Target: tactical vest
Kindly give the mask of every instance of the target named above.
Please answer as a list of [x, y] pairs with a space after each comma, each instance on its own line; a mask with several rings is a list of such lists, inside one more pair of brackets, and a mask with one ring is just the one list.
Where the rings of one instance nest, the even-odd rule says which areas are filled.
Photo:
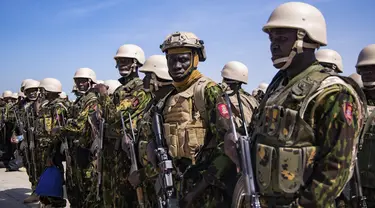
[[213, 81], [206, 77], [201, 77], [186, 90], [170, 96], [165, 103], [163, 112], [164, 122], [164, 131], [167, 144], [169, 149], [169, 153], [172, 157], [177, 159], [182, 158], [187, 158], [191, 159], [194, 165], [197, 151], [203, 145], [206, 134], [207, 122], [208, 122], [206, 113], [204, 96], [205, 88], [209, 82]]
[[[135, 77], [135, 78], [120, 86], [114, 91], [113, 96], [113, 102], [116, 106], [120, 104], [120, 102], [126, 98], [127, 97], [131, 96], [131, 94], [133, 91], [141, 89], [143, 86], [143, 82], [139, 77]], [[120, 78], [119, 80], [121, 84], [122, 83], [124, 82], [123, 78]]]
[[358, 158], [358, 163], [360, 171], [361, 182], [363, 187], [375, 189], [375, 153], [373, 153], [375, 149], [375, 106], [367, 106], [368, 117], [364, 126], [363, 133], [361, 140], [362, 144], [361, 145], [362, 149], [359, 151]]
[[[320, 65], [312, 65], [307, 69], [289, 82], [286, 86], [281, 86], [281, 77], [273, 83], [272, 89], [266, 95], [260, 107], [261, 111], [257, 116], [257, 121], [254, 133], [252, 136], [255, 142], [253, 153], [255, 160], [255, 170], [257, 183], [261, 193], [267, 196], [283, 195], [287, 198], [293, 198], [294, 196], [310, 177], [312, 173], [316, 159], [319, 154], [319, 146], [317, 146], [315, 134], [311, 125], [304, 120], [305, 111], [311, 101], [319, 95], [323, 89], [333, 85], [341, 85], [349, 89], [352, 95], [354, 95], [358, 106], [362, 106], [361, 102], [352, 86], [348, 84], [338, 77], [322, 71], [323, 67]], [[275, 84], [280, 84], [280, 86], [275, 86]]]

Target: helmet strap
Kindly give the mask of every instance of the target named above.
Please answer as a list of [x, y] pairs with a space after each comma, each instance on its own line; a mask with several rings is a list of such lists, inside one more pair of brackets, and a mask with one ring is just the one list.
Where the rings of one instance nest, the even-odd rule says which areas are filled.
[[298, 30], [297, 33], [297, 39], [294, 44], [289, 55], [290, 56], [280, 58], [273, 61], [273, 63], [274, 65], [282, 63], [284, 63], [284, 64], [280, 69], [280, 70], [284, 70], [288, 68], [292, 62], [295, 56], [296, 55], [302, 53], [303, 53], [303, 48], [319, 48], [319, 44], [309, 43], [303, 41], [304, 37], [306, 36], [306, 32], [303, 30]]

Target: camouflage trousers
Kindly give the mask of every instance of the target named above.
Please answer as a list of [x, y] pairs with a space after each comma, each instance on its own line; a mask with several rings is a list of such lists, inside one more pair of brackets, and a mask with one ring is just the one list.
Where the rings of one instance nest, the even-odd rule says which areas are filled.
[[[29, 180], [29, 181], [31, 184], [32, 191], [34, 191], [36, 187], [37, 183], [37, 182], [34, 171], [35, 164], [34, 163], [32, 160], [31, 150], [30, 150], [29, 146], [26, 145], [27, 140], [23, 140], [21, 143], [20, 147], [20, 151], [22, 154], [22, 160], [28, 176]], [[27, 161], [26, 153], [28, 157], [29, 161]], [[28, 148], [28, 150], [25, 149]]]
[[91, 161], [87, 168], [80, 168], [77, 164], [75, 159], [71, 156], [71, 167], [67, 167], [66, 180], [67, 195], [70, 203], [71, 208], [83, 208], [87, 207], [94, 208], [102, 208], [103, 204], [101, 200], [97, 200], [96, 195], [97, 174], [96, 173], [96, 161]]
[[115, 207], [124, 208], [132, 208], [137, 207], [137, 197], [136, 193], [134, 189], [128, 181], [128, 178], [130, 170], [130, 161], [126, 153], [122, 151], [118, 151], [115, 157], [115, 169], [114, 167], [115, 173], [115, 184], [114, 191], [115, 193], [114, 198], [114, 202], [112, 207], [117, 208]]
[[[47, 145], [37, 146], [35, 153], [35, 160], [38, 161], [35, 165], [37, 174], [36, 178], [35, 176], [37, 182], [38, 182], [40, 177], [46, 168], [47, 161], [49, 160], [53, 160], [53, 158], [51, 155], [51, 147]], [[66, 205], [66, 200], [62, 198], [54, 197], [41, 197], [41, 202], [46, 205], [51, 204], [51, 206], [61, 207], [65, 207]], [[61, 173], [61, 177], [63, 177], [64, 173], [63, 165], [61, 161], [57, 164], [53, 164], [60, 169]], [[56, 163], [56, 161], [53, 162]]]
[[107, 141], [110, 141], [104, 144], [103, 153], [103, 163], [102, 170], [103, 174], [102, 184], [103, 184], [102, 188], [102, 192], [104, 207], [109, 207], [107, 208], [115, 207], [115, 198], [116, 194], [117, 194], [115, 190], [117, 181], [115, 179], [115, 164], [116, 164], [114, 159], [116, 155], [115, 144], [115, 139], [107, 139]]

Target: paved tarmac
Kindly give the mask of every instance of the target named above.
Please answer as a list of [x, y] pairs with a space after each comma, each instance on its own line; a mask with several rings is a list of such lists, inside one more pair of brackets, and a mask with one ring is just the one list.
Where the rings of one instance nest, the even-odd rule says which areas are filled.
[[[28, 179], [26, 172], [16, 171], [18, 172], [5, 172], [5, 168], [1, 167], [0, 163], [0, 208], [39, 208], [39, 203], [30, 204], [26, 205], [22, 203], [24, 199], [31, 194], [31, 185]], [[68, 203], [68, 207], [70, 207]]]

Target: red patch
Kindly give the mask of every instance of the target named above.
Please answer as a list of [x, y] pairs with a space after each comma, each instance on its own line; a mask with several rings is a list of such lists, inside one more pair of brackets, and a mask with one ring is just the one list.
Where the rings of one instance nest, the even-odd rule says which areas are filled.
[[133, 108], [134, 107], [138, 106], [139, 102], [140, 101], [136, 98], [135, 98], [132, 103]]
[[229, 119], [230, 118], [229, 113], [227, 106], [228, 105], [226, 105], [222, 103], [221, 103], [217, 105], [217, 109], [221, 116], [227, 119]]
[[344, 116], [349, 124], [351, 124], [353, 119], [353, 105], [351, 103], [347, 102], [345, 104], [344, 102], [343, 108], [344, 112]]

